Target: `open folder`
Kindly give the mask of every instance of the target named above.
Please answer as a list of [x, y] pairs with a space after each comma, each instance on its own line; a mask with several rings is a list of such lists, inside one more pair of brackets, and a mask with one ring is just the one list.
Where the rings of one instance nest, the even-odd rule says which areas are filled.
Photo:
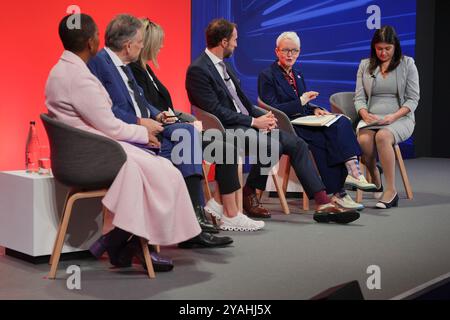
[[379, 120], [372, 122], [368, 124], [364, 122], [361, 126], [358, 126], [358, 129], [362, 129], [366, 128], [368, 129], [372, 127], [384, 126], [387, 124], [380, 124], [380, 123], [382, 119], [379, 119]]
[[328, 114], [330, 115], [325, 115], [317, 116], [313, 115], [309, 116], [305, 116], [297, 118], [291, 121], [292, 125], [314, 126], [325, 126], [329, 127], [330, 126], [335, 122], [342, 116], [344, 115], [340, 114]]

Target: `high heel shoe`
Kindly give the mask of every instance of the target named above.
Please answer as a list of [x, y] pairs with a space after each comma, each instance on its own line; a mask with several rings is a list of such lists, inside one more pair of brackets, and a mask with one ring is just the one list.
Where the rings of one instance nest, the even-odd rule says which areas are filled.
[[398, 193], [396, 193], [392, 200], [388, 202], [381, 201], [377, 202], [376, 207], [376, 208], [381, 209], [387, 209], [392, 207], [396, 207], [398, 206], [399, 196], [398, 198]]

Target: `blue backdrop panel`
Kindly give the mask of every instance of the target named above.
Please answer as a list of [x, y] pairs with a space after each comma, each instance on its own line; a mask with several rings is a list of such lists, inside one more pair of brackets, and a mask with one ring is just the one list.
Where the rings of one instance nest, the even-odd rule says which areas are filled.
[[[416, 0], [381, 0], [377, 1], [359, 0], [234, 0], [192, 0], [192, 59], [197, 56], [205, 49], [205, 40], [204, 31], [209, 21], [215, 18], [223, 17], [238, 24], [238, 47], [230, 61], [234, 66], [241, 80], [242, 88], [255, 103], [257, 96], [257, 77], [260, 71], [272, 63], [276, 57], [274, 53], [276, 37], [283, 31], [297, 31], [301, 40], [301, 53], [297, 63], [305, 77], [308, 89], [321, 92], [315, 103], [329, 109], [329, 96], [335, 92], [346, 91], [354, 91], [356, 74], [360, 60], [369, 56], [370, 50], [370, 43], [374, 30], [367, 28], [367, 21], [371, 19], [373, 12], [367, 13], [368, 6], [376, 5], [380, 9], [381, 25], [389, 24], [395, 27], [400, 39], [404, 54], [414, 57], [416, 21]], [[412, 140], [400, 145], [406, 157], [413, 156]]]

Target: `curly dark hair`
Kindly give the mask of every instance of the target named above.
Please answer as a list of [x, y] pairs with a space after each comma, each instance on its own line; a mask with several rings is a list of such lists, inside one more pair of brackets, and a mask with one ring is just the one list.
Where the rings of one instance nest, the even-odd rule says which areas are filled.
[[[97, 30], [97, 26], [92, 17], [86, 14], [80, 14], [68, 15], [63, 18], [60, 22], [58, 32], [64, 48], [66, 50], [76, 53], [83, 51], [86, 47], [89, 39], [95, 36]], [[68, 19], [78, 18], [80, 21], [80, 28], [69, 28]]]

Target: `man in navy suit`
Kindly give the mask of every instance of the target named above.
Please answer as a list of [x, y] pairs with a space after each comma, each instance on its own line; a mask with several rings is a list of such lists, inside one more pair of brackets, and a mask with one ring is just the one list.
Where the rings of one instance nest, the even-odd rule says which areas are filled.
[[[206, 31], [207, 49], [188, 67], [186, 82], [186, 87], [190, 101], [194, 105], [217, 116], [226, 129], [240, 129], [246, 132], [246, 137], [251, 137], [248, 142], [261, 148], [270, 149], [272, 144], [277, 144], [279, 152], [278, 157], [282, 154], [288, 155], [294, 170], [308, 195], [314, 197], [317, 207], [313, 218], [319, 222], [328, 222], [349, 223], [359, 218], [359, 214], [355, 211], [338, 208], [330, 200], [309, 156], [308, 146], [301, 138], [280, 130], [276, 139], [277, 134], [271, 134], [271, 131], [276, 129], [276, 120], [271, 112], [265, 114], [254, 106], [241, 90], [239, 82], [230, 64], [223, 62], [225, 58], [231, 57], [237, 45], [237, 30], [236, 25], [224, 19], [216, 19], [209, 24]], [[260, 173], [264, 165], [261, 163], [259, 154], [254, 154], [259, 162], [253, 165], [244, 188], [244, 210], [248, 215], [261, 217], [269, 215], [268, 211], [262, 207], [255, 193], [256, 189], [264, 190], [267, 182], [267, 175]], [[259, 132], [263, 131], [270, 132], [266, 135], [250, 134], [252, 131]]]
[[[130, 69], [128, 64], [137, 60], [143, 45], [142, 23], [135, 17], [123, 14], [116, 17], [108, 24], [105, 36], [105, 48], [89, 61], [88, 66], [91, 71], [102, 83], [108, 92], [113, 103], [112, 110], [116, 117], [127, 123], [143, 125], [154, 134], [154, 145], [161, 148], [159, 155], [173, 161], [171, 154], [174, 147], [179, 143], [190, 146], [190, 159], [176, 164], [177, 168], [182, 172], [200, 225], [205, 232], [187, 243], [183, 243], [182, 247], [193, 247], [197, 246], [208, 247], [222, 246], [232, 242], [230, 237], [215, 237], [209, 233], [218, 233], [217, 227], [208, 223], [203, 211], [204, 199], [201, 182], [203, 172], [201, 164], [202, 150], [197, 130], [192, 124], [174, 123], [167, 113], [161, 111], [147, 102]], [[190, 140], [188, 144], [183, 141], [172, 141], [172, 134], [176, 129], [181, 129], [188, 134]]]

